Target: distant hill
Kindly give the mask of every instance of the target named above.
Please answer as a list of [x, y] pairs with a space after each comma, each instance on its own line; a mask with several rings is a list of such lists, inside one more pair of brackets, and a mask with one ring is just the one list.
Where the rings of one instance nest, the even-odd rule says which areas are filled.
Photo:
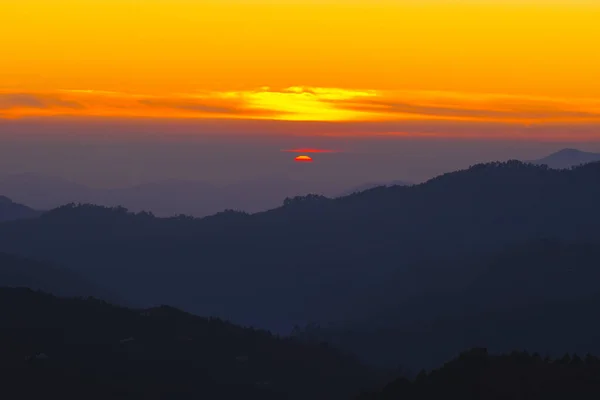
[[600, 153], [585, 152], [574, 149], [563, 149], [544, 158], [530, 162], [537, 165], [546, 165], [551, 168], [558, 169], [565, 169], [589, 163], [600, 161]]
[[59, 178], [29, 173], [6, 176], [0, 179], [0, 192], [19, 202], [38, 209], [47, 210], [71, 203], [89, 203], [111, 207], [122, 206], [136, 212], [147, 211], [163, 218], [182, 214], [200, 217], [211, 215], [226, 209], [235, 209], [250, 212], [258, 212], [278, 207], [285, 198], [313, 193], [333, 195], [341, 190], [344, 185], [334, 182], [312, 182], [281, 178], [265, 178], [220, 185], [200, 181], [171, 179], [118, 188], [93, 188]]
[[114, 293], [104, 290], [89, 282], [75, 273], [63, 268], [58, 268], [49, 264], [26, 259], [18, 256], [0, 253], [0, 287], [24, 287], [43, 291], [57, 295], [71, 297], [83, 297], [92, 296], [115, 302], [121, 301]]
[[381, 186], [410, 185], [403, 181], [396, 181], [364, 184], [348, 190], [341, 183], [331, 182], [314, 182], [280, 178], [255, 179], [233, 183], [220, 185], [199, 181], [171, 179], [116, 188], [93, 188], [64, 179], [31, 173], [23, 173], [6, 176], [0, 179], [0, 192], [23, 204], [42, 210], [47, 210], [71, 203], [95, 204], [110, 207], [122, 206], [134, 212], [147, 211], [161, 217], [169, 217], [182, 214], [198, 217], [208, 216], [229, 209], [234, 209], [252, 213], [277, 208], [285, 198], [306, 195], [311, 193], [330, 196], [343, 196]]
[[20, 394], [20, 398], [32, 398], [36, 395], [66, 399], [88, 398], [95, 399], [119, 398], [128, 399], [184, 399], [199, 398], [222, 399], [349, 399], [372, 384], [370, 371], [354, 359], [322, 344], [306, 344], [292, 339], [276, 337], [267, 332], [240, 327], [218, 319], [201, 318], [167, 306], [138, 310], [117, 307], [95, 299], [64, 299], [25, 289], [0, 289], [0, 366], [3, 376], [3, 391]]
[[92, 190], [86, 186], [71, 182], [60, 178], [30, 173], [21, 173], [5, 176], [0, 178], [0, 192], [16, 201], [34, 208], [42, 210], [47, 210], [71, 202], [88, 202], [93, 201]]
[[38, 217], [41, 213], [33, 209], [23, 205], [14, 202], [10, 199], [4, 196], [0, 196], [0, 222], [22, 219], [33, 218]]

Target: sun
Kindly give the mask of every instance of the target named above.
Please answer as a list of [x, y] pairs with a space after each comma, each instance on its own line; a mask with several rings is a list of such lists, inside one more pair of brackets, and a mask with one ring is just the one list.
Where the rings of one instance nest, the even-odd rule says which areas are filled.
[[296, 163], [297, 162], [312, 162], [313, 160], [310, 156], [304, 155], [300, 155], [295, 158]]

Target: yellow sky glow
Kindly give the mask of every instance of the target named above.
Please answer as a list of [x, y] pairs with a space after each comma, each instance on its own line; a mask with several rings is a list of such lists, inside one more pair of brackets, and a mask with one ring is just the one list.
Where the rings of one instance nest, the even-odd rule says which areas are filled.
[[600, 122], [600, 50], [600, 1], [510, 1], [378, 0], [297, 1], [107, 0], [0, 0], [0, 117], [58, 116], [266, 119], [302, 121], [390, 121], [410, 119], [513, 122], [518, 123], [555, 122]]

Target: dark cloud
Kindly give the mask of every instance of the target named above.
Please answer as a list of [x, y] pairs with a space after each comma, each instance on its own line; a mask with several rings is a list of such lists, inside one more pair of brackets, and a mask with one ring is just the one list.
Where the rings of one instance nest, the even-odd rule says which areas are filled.
[[25, 94], [0, 94], [0, 109], [23, 108], [45, 108], [44, 103], [37, 97], [33, 95]]
[[503, 104], [503, 110], [491, 109], [480, 109], [457, 106], [432, 106], [402, 102], [366, 99], [364, 100], [347, 100], [330, 101], [340, 108], [350, 110], [362, 112], [372, 112], [392, 114], [411, 114], [424, 116], [441, 117], [475, 118], [490, 119], [558, 119], [565, 118], [588, 119], [600, 119], [600, 113], [567, 110], [560, 108], [560, 105], [538, 105], [527, 103], [519, 103]]
[[17, 108], [33, 108], [37, 109], [58, 108], [80, 109], [84, 107], [81, 104], [76, 102], [63, 100], [57, 97], [47, 95], [43, 95], [24, 93], [16, 93], [4, 94], [0, 93], [0, 110], [7, 110]]

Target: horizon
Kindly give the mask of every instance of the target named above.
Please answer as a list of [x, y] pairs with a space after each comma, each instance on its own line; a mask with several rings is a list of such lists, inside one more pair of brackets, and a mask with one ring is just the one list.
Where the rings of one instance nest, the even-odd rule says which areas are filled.
[[[563, 149], [574, 149], [585, 152], [600, 153], [600, 141], [581, 142], [565, 141], [497, 140], [418, 138], [336, 138], [254, 137], [238, 136], [235, 141], [216, 136], [188, 136], [168, 137], [144, 134], [121, 137], [57, 135], [2, 134], [0, 129], [0, 178], [20, 174], [29, 174], [59, 178], [94, 188], [114, 188], [132, 186], [164, 181], [184, 181], [203, 182], [221, 186], [260, 180], [289, 180], [338, 183], [348, 186], [397, 180], [419, 183], [444, 173], [467, 168], [473, 164], [514, 159], [522, 161], [538, 160]], [[309, 153], [315, 162], [303, 167], [293, 162], [295, 156]]]
[[[279, 150], [280, 157], [270, 162], [283, 162], [282, 158], [302, 153], [311, 154], [310, 163], [294, 161], [289, 163], [289, 167], [276, 173], [241, 177], [234, 170], [229, 180], [222, 176], [217, 179], [198, 179], [194, 176], [182, 177], [172, 176], [178, 172], [173, 170], [161, 179], [156, 178], [156, 171], [146, 168], [137, 170], [146, 172], [146, 180], [137, 176], [137, 181], [130, 175], [128, 180], [105, 186], [90, 185], [83, 168], [78, 168], [80, 179], [50, 174], [47, 167], [43, 172], [29, 170], [17, 173], [0, 173], [0, 194], [17, 203], [39, 210], [50, 210], [67, 204], [76, 203], [112, 207], [123, 207], [132, 212], [150, 212], [159, 217], [186, 215], [203, 218], [227, 210], [234, 210], [253, 214], [281, 207], [285, 199], [312, 194], [335, 198], [379, 186], [420, 184], [444, 174], [467, 169], [477, 164], [517, 160], [525, 163], [538, 162], [546, 158], [550, 168], [568, 168], [581, 164], [600, 161], [600, 152], [587, 152], [567, 147], [557, 148], [551, 153], [543, 153], [539, 159], [532, 157], [500, 157], [485, 159], [486, 155], [481, 155], [481, 144], [476, 144], [482, 158], [468, 163], [468, 152], [453, 154], [455, 158], [446, 160], [446, 164], [454, 163], [454, 168], [429, 171], [431, 175], [419, 180], [396, 177], [393, 173], [386, 179], [375, 168], [368, 174], [348, 180], [339, 179], [340, 174], [350, 175], [353, 164], [363, 165], [366, 157], [375, 158], [381, 161], [381, 154], [310, 148], [291, 148]], [[524, 151], [522, 144], [501, 149], [496, 145], [487, 148], [487, 152], [506, 155], [539, 153], [540, 149], [534, 148]], [[416, 154], [413, 149], [402, 149], [415, 158], [407, 166], [426, 168], [431, 162], [423, 159], [423, 154]], [[154, 148], [146, 145], [138, 155], [146, 157], [158, 151], [164, 159], [165, 153], [165, 143], [158, 142]], [[389, 161], [397, 157], [399, 151], [388, 144], [384, 147], [391, 159], [383, 160], [383, 168], [390, 170]], [[194, 159], [194, 146], [198, 143], [182, 143], [177, 153], [180, 159], [184, 147]], [[128, 156], [120, 162], [132, 163], [131, 148], [121, 145], [111, 150], [125, 150]], [[451, 145], [445, 143], [438, 146], [437, 151], [447, 152]], [[119, 163], [113, 158], [112, 166], [121, 177], [123, 171], [118, 169]], [[201, 143], [201, 147], [206, 151], [207, 143]], [[78, 151], [79, 157], [90, 158]], [[101, 174], [106, 179], [107, 173], [103, 170]], [[98, 144], [89, 147], [97, 150]], [[336, 160], [330, 156], [344, 157]], [[314, 169], [313, 163], [321, 164]], [[49, 149], [45, 143], [44, 152]], [[465, 151], [463, 143], [460, 150]], [[104, 160], [95, 160], [103, 164]], [[430, 153], [430, 160], [435, 159]]]

